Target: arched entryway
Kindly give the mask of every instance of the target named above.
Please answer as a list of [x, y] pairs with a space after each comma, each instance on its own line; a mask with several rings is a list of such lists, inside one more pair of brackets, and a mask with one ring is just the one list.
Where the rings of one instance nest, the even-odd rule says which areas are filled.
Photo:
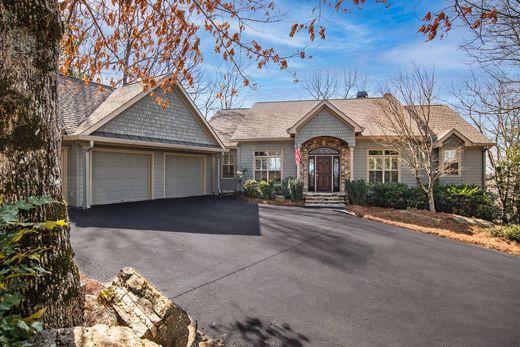
[[313, 192], [344, 192], [344, 181], [350, 177], [350, 150], [347, 143], [341, 139], [334, 137], [323, 136], [325, 137], [317, 137], [310, 139], [303, 143], [300, 150], [301, 154], [300, 170], [300, 174], [304, 182], [304, 191]]

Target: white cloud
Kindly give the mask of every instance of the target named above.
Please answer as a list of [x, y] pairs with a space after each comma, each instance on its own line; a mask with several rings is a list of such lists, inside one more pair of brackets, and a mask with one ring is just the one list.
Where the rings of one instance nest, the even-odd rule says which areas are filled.
[[468, 67], [464, 62], [464, 53], [459, 49], [459, 45], [442, 40], [428, 42], [419, 42], [409, 43], [397, 46], [385, 52], [381, 55], [380, 60], [388, 63], [407, 66], [415, 63], [424, 66], [435, 66], [437, 71], [449, 71], [465, 69]]

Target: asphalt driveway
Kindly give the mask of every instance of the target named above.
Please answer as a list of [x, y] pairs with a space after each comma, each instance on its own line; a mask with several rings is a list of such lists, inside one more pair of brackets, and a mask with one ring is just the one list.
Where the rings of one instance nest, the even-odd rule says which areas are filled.
[[231, 199], [214, 197], [163, 200], [96, 207], [86, 212], [71, 209], [72, 231], [71, 235], [77, 261], [82, 272], [101, 281], [108, 281], [124, 266], [133, 266], [191, 314], [210, 335], [223, 336], [228, 346], [418, 346], [520, 346], [520, 258], [450, 240], [367, 221], [329, 210], [254, 205]]

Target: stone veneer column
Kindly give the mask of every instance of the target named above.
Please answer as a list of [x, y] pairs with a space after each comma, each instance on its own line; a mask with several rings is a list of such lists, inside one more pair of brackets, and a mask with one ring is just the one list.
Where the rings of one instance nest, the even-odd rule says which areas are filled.
[[335, 137], [323, 136], [325, 137], [315, 137], [303, 143], [300, 150], [301, 154], [301, 159], [300, 172], [303, 178], [304, 186], [304, 192], [308, 192], [308, 162], [309, 152], [317, 148], [324, 147], [334, 148], [340, 152], [340, 192], [345, 192], [345, 181], [351, 177], [350, 173], [351, 163], [350, 149], [345, 141]]

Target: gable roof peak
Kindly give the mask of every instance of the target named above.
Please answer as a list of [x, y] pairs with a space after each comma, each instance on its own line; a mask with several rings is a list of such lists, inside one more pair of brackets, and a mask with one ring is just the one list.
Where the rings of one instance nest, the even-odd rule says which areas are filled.
[[290, 134], [295, 134], [297, 129], [304, 125], [320, 111], [324, 108], [329, 109], [333, 114], [339, 118], [348, 125], [353, 128], [356, 133], [360, 133], [365, 129], [357, 123], [340, 110], [335, 106], [328, 100], [324, 99], [317, 104], [292, 126], [286, 131]]

